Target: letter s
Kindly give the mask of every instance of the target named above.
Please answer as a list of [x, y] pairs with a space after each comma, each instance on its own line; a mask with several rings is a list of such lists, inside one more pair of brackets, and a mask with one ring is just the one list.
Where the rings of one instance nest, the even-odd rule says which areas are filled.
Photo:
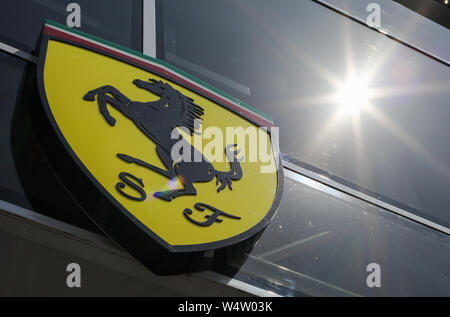
[[[124, 182], [119, 182], [116, 184], [116, 188], [121, 194], [130, 199], [138, 201], [144, 201], [147, 197], [146, 193], [145, 192], [142, 187], [144, 187], [144, 184], [142, 180], [131, 174], [126, 172], [122, 172], [119, 174], [119, 178]], [[126, 193], [122, 190], [126, 187], [126, 185], [130, 186], [140, 194], [140, 197], [138, 197], [132, 196]], [[135, 183], [130, 180], [130, 178], [136, 181], [141, 187], [140, 187]]]

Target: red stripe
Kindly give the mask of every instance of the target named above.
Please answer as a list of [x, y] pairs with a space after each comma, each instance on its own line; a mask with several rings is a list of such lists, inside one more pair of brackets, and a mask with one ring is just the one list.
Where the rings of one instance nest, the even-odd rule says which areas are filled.
[[273, 127], [273, 123], [265, 120], [259, 117], [245, 109], [237, 106], [225, 99], [219, 97], [211, 93], [200, 86], [195, 85], [181, 77], [160, 67], [143, 61], [99, 45], [97, 44], [71, 35], [53, 28], [45, 26], [44, 33], [53, 36], [73, 41], [113, 55], [132, 62], [145, 67], [149, 69], [160, 73], [179, 82], [188, 87], [194, 88], [210, 98], [224, 104], [233, 109], [241, 114], [250, 118], [257, 122], [261, 125], [267, 127]]

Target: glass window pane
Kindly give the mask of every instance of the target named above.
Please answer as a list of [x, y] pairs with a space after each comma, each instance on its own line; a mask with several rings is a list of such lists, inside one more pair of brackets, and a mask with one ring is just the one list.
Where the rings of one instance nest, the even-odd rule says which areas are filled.
[[[86, 32], [139, 51], [142, 51], [142, 1], [102, 0], [91, 1], [86, 0], [73, 1], [80, 5], [81, 13], [81, 26], [79, 29]], [[51, 0], [8, 0], [0, 2], [0, 10], [1, 14], [0, 25], [0, 39], [25, 51], [30, 52], [36, 49], [45, 20], [46, 18], [60, 23], [66, 25], [67, 16], [71, 13], [66, 11], [67, 6], [71, 1]]]
[[450, 225], [450, 214], [445, 206], [450, 206], [450, 142], [448, 142], [450, 113], [450, 70], [447, 66], [335, 12], [313, 1], [278, 1], [263, 0], [228, 1], [190, 1], [164, 0], [164, 45], [162, 57], [166, 60], [273, 116], [276, 125], [280, 127], [281, 150], [297, 163], [302, 162], [331, 177], [445, 226]]
[[[430, 3], [434, 8], [437, 4], [431, 4], [431, 2], [439, 2], [443, 3], [442, 0], [401, 0], [397, 1], [387, 0], [379, 0], [375, 2], [380, 6], [380, 25], [376, 28], [400, 40], [424, 51], [434, 56], [438, 56], [444, 60], [450, 61], [450, 52], [448, 44], [450, 41], [450, 32], [446, 27], [435, 22], [430, 19], [436, 12], [429, 11]], [[318, 1], [335, 8], [349, 15], [363, 23], [367, 23], [368, 14], [367, 7], [375, 1], [369, 0], [361, 0], [357, 1], [349, 0], [318, 0]], [[413, 1], [416, 4], [423, 4], [421, 10], [426, 11], [425, 16], [416, 13], [407, 8], [407, 4], [412, 4]], [[443, 8], [437, 3], [438, 9], [443, 16], [450, 14], [450, 10]], [[373, 12], [373, 8], [369, 11]], [[447, 13], [442, 11], [449, 11]]]
[[[324, 296], [450, 296], [450, 284], [447, 277], [450, 276], [449, 236], [438, 232], [316, 182], [297, 174], [286, 170], [284, 193], [279, 210], [276, 216], [266, 229], [245, 262], [230, 273], [235, 278], [279, 294], [294, 296], [303, 295]], [[380, 265], [380, 275], [381, 287], [369, 288], [366, 282], [368, 276], [367, 267], [371, 262]]]

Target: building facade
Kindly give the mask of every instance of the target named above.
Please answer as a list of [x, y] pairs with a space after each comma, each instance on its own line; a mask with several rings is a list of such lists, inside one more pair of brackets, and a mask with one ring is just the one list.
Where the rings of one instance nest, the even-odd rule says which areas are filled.
[[[450, 131], [450, 31], [441, 16], [449, 16], [448, 4], [430, 0], [428, 6], [439, 12], [437, 17], [393, 1], [306, 0], [302, 1], [222, 1], [180, 0], [94, 1], [19, 0], [1, 2], [0, 53], [1, 146], [0, 179], [0, 295], [43, 295], [242, 296], [450, 296], [450, 211], [450, 144], [447, 137]], [[46, 18], [167, 62], [271, 116], [278, 127], [284, 175], [284, 188], [278, 212], [252, 249], [241, 261], [209, 271], [164, 277], [154, 275], [105, 235], [92, 221], [58, 179], [30, 128], [29, 107], [39, 107], [41, 100], [28, 88], [36, 79], [36, 65], [43, 28]], [[73, 263], [80, 269], [81, 288], [69, 283]]]

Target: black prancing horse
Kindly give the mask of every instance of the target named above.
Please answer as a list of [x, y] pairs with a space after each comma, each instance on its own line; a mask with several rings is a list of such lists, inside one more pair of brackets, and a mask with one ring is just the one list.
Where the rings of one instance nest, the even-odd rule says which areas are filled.
[[[197, 182], [208, 182], [217, 177], [218, 193], [227, 186], [232, 190], [232, 180], [241, 180], [243, 173], [240, 163], [236, 156], [241, 150], [233, 149], [237, 144], [230, 144], [225, 147], [225, 153], [230, 162], [230, 171], [217, 171], [206, 158], [180, 135], [178, 139], [171, 139], [172, 131], [179, 126], [192, 135], [200, 126], [201, 119], [204, 114], [204, 109], [194, 103], [192, 99], [184, 95], [167, 83], [151, 79], [147, 81], [136, 79], [132, 82], [138, 87], [160, 96], [159, 100], [148, 102], [142, 102], [132, 101], [114, 87], [107, 85], [90, 91], [84, 96], [84, 100], [93, 101], [97, 95], [100, 111], [110, 125], [114, 127], [116, 120], [109, 113], [107, 105], [111, 105], [129, 119], [151, 140], [156, 144], [156, 151], [167, 170], [162, 169], [137, 158], [125, 154], [117, 153], [118, 157], [128, 163], [134, 163], [156, 172], [170, 179], [178, 177], [185, 188], [179, 189], [155, 192], [153, 196], [169, 201], [183, 195], [196, 195], [197, 191], [193, 184]], [[177, 157], [172, 158], [171, 149], [177, 142], [185, 142], [182, 148], [190, 147], [191, 153], [190, 161], [184, 160], [181, 152]]]

